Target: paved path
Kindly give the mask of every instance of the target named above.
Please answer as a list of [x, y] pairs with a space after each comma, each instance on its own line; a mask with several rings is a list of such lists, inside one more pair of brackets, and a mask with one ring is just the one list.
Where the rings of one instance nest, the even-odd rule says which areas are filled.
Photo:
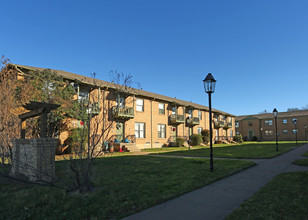
[[298, 159], [302, 158], [302, 154], [308, 150], [308, 144], [306, 144], [282, 155], [276, 157], [272, 159], [260, 160], [257, 165], [253, 167], [213, 183], [209, 185], [168, 201], [162, 204], [153, 207], [125, 218], [127, 220], [144, 219], [148, 220], [155, 219], [161, 220], [166, 219], [197, 219], [214, 220], [223, 219], [228, 215], [242, 203], [250, 197], [275, 176], [281, 173], [293, 171], [307, 171], [308, 167], [304, 167], [292, 165], [292, 162]]

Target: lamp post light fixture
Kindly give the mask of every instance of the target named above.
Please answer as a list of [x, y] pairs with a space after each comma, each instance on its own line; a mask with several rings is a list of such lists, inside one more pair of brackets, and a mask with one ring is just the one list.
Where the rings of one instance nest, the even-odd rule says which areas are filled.
[[295, 126], [296, 142], [296, 146], [297, 144], [297, 119], [293, 119], [293, 122]]
[[204, 85], [205, 92], [208, 93], [209, 99], [209, 117], [210, 135], [210, 171], [213, 172], [213, 155], [212, 138], [212, 115], [211, 98], [211, 94], [214, 93], [215, 89], [216, 81], [210, 72], [208, 74], [203, 81]]
[[274, 108], [273, 113], [273, 115], [275, 119], [275, 123], [276, 137], [276, 150], [278, 153], [278, 140], [277, 125], [277, 120], [278, 112], [276, 108]]

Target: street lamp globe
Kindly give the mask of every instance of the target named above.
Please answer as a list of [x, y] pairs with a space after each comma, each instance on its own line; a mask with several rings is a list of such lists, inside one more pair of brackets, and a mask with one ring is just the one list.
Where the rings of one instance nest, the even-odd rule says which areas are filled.
[[293, 119], [293, 122], [296, 126], [297, 122], [297, 119]]
[[276, 108], [274, 108], [273, 112], [273, 116], [276, 117], [278, 116], [278, 112]]
[[213, 74], [209, 73], [208, 74], [203, 81], [204, 85], [205, 92], [208, 93], [214, 93], [215, 89], [216, 81], [212, 75]]

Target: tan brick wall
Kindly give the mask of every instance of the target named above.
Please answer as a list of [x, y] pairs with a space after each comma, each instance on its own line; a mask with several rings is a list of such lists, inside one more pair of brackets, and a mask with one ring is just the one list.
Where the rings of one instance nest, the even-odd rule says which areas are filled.
[[[186, 119], [189, 115], [186, 107], [180, 106], [177, 107], [177, 114], [184, 115], [185, 123], [179, 124], [178, 125], [170, 124], [169, 117], [172, 113], [172, 109], [170, 103], [163, 101], [138, 96], [134, 97], [133, 95], [126, 97], [125, 102], [125, 106], [130, 107], [134, 107], [134, 111], [135, 115], [134, 118], [127, 120], [122, 120], [123, 123], [124, 121], [124, 137], [135, 134], [135, 122], [145, 123], [145, 138], [136, 138], [136, 143], [137, 147], [141, 148], [151, 148], [160, 147], [167, 142], [172, 134], [172, 128], [176, 126], [177, 136], [183, 136], [187, 137], [189, 132], [189, 128], [186, 123]], [[100, 108], [103, 109], [103, 106], [110, 108], [113, 106], [116, 106], [116, 96], [114, 91], [106, 91], [102, 90], [100, 93]], [[199, 126], [203, 129], [209, 129], [209, 113], [202, 110], [202, 117], [199, 125], [192, 126], [193, 134], [197, 134]], [[166, 125], [166, 138], [158, 138], [158, 124], [162, 124]], [[144, 107], [144, 111], [136, 111], [136, 99], [143, 99]], [[165, 103], [165, 114], [159, 114], [159, 103]], [[116, 134], [116, 122], [121, 120], [115, 120], [115, 122], [112, 127], [109, 137]], [[93, 96], [95, 101], [98, 101], [98, 90], [91, 91], [91, 96]], [[192, 112], [192, 117], [198, 117], [198, 109], [194, 109]], [[100, 114], [92, 119], [99, 118], [103, 118], [103, 111], [101, 110]], [[219, 131], [219, 135], [222, 136], [224, 130], [222, 127]], [[67, 137], [67, 132], [63, 132], [60, 137]], [[110, 110], [108, 113], [109, 120], [113, 120], [112, 119]], [[231, 134], [228, 128], [227, 133], [228, 137]], [[215, 136], [215, 131], [213, 136]], [[234, 131], [233, 135], [236, 133]], [[234, 126], [234, 119], [233, 124]]]
[[[251, 130], [253, 131], [255, 136], [257, 136], [258, 140], [267, 141], [274, 141], [276, 137], [275, 136], [275, 118], [269, 118], [267, 119], [254, 119], [246, 120], [246, 119], [239, 121], [240, 125], [236, 130], [241, 133], [243, 137], [248, 136], [248, 131]], [[297, 138], [299, 140], [307, 140], [308, 129], [307, 127], [305, 136], [305, 125], [308, 125], [308, 116], [280, 117], [278, 115], [277, 122], [277, 131], [279, 135], [277, 140], [285, 141], [289, 141], [287, 140], [293, 141], [296, 139], [296, 135], [293, 133], [293, 129], [295, 129], [295, 125], [292, 121], [293, 118], [297, 118], [297, 127], [298, 131]], [[272, 120], [273, 124], [271, 125], [265, 125], [265, 121]], [[273, 131], [272, 135], [265, 135], [265, 131]], [[287, 120], [286, 124], [283, 123], [283, 119]], [[283, 130], [287, 130], [287, 134], [283, 133]], [[252, 123], [252, 126], [249, 126], [249, 123]], [[262, 132], [260, 131], [262, 127]]]

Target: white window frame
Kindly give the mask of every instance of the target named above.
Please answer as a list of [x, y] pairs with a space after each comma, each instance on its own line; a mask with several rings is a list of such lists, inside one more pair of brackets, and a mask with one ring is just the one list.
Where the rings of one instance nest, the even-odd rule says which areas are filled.
[[165, 113], [165, 104], [163, 103], [159, 103], [159, 114], [164, 115]]
[[283, 134], [288, 134], [288, 130], [286, 129], [284, 129], [283, 132]]
[[145, 123], [141, 122], [135, 122], [135, 134], [136, 138], [145, 138]]
[[116, 105], [117, 107], [119, 102], [119, 107], [121, 108], [125, 107], [125, 98], [122, 96], [117, 96], [116, 101]]
[[193, 114], [193, 110], [192, 109], [188, 109], [188, 114], [189, 118], [192, 118]]
[[201, 134], [203, 128], [202, 127], [198, 127], [197, 129], [197, 133], [200, 134]]
[[265, 136], [272, 136], [273, 135], [273, 131], [271, 130], [265, 130]]
[[198, 114], [199, 120], [202, 120], [202, 111], [200, 110], [198, 110]]
[[158, 124], [158, 138], [166, 138], [166, 124]]
[[177, 113], [177, 108], [178, 107], [174, 106], [172, 108], [172, 115], [176, 115]]
[[144, 112], [144, 99], [136, 99], [136, 111]]
[[265, 120], [264, 124], [270, 126], [274, 125], [273, 124], [273, 120]]
[[282, 122], [283, 124], [287, 124], [287, 119], [283, 119]]

